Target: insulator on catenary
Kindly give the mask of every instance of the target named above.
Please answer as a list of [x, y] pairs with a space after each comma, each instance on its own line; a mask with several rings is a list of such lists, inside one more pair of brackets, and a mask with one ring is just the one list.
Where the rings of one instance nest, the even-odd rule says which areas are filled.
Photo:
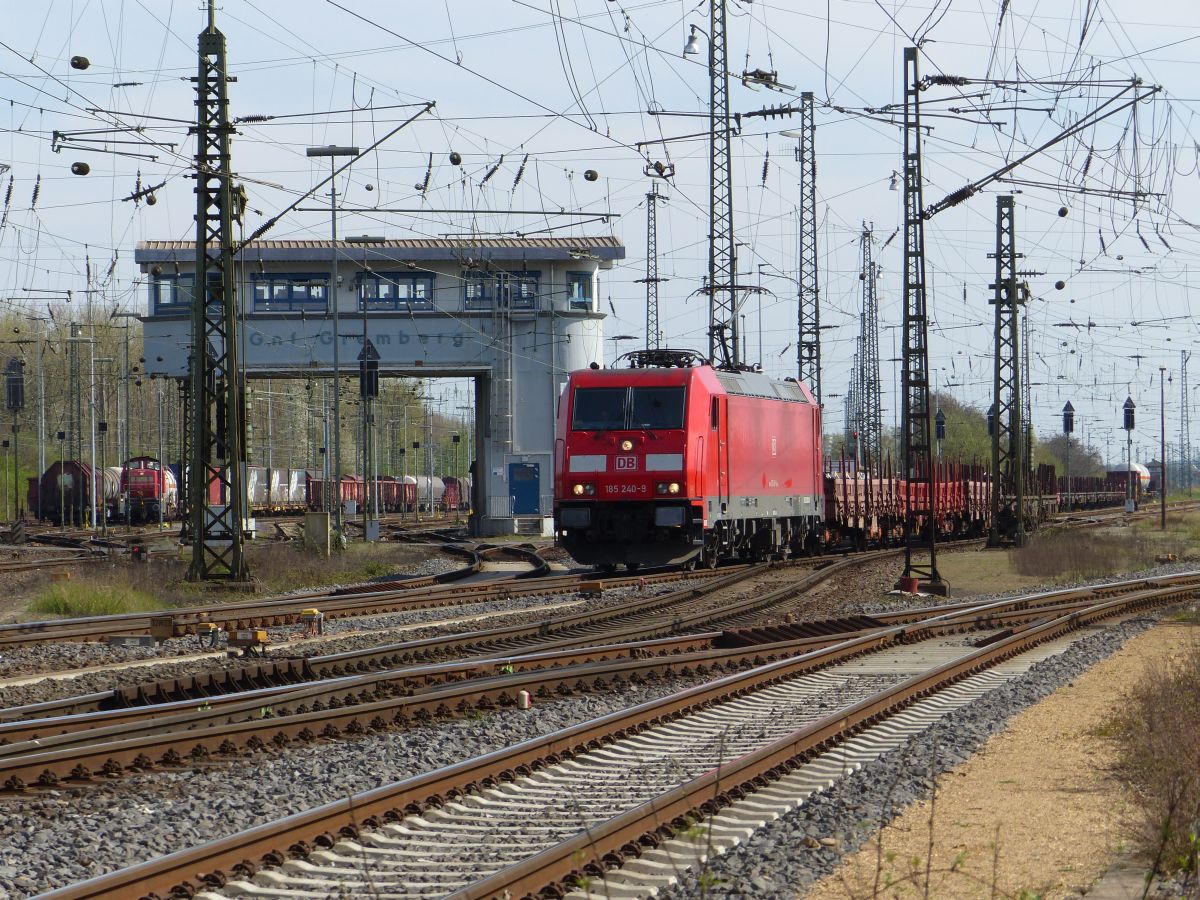
[[1098, 229], [1098, 235], [1103, 254], [1107, 255], [1107, 250], [1105, 242], [1103, 236], [1102, 230]]
[[422, 182], [416, 185], [414, 185], [415, 189], [423, 193], [427, 190], [431, 179], [433, 155], [431, 151], [427, 164], [427, 169]]
[[489, 181], [497, 172], [503, 163], [505, 156], [502, 154], [496, 164], [489, 169], [483, 178], [480, 183], [481, 187]]
[[39, 173], [36, 178], [32, 194], [30, 205], [30, 210], [34, 209], [40, 194], [41, 175]]
[[764, 187], [767, 182], [769, 167], [769, 150], [765, 152], [762, 169], [761, 183]]
[[522, 180], [529, 157], [529, 153], [526, 153], [518, 169], [514, 179], [512, 187], [514, 190]]

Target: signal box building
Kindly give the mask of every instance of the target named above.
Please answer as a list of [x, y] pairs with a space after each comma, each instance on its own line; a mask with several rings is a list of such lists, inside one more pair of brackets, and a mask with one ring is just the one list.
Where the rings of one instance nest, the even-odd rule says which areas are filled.
[[[339, 373], [357, 377], [364, 330], [379, 355], [379, 376], [473, 378], [476, 390], [475, 469], [472, 528], [479, 535], [525, 532], [551, 533], [555, 406], [568, 372], [603, 362], [603, 314], [599, 302], [602, 273], [626, 254], [615, 236], [484, 239], [401, 239], [378, 242], [261, 241], [250, 244], [237, 258], [242, 361], [249, 378], [333, 377], [333, 302], [338, 308]], [[149, 241], [138, 244], [134, 258], [144, 274], [149, 296], [144, 323], [146, 373], [180, 379], [188, 375], [195, 262], [194, 242]], [[343, 469], [352, 472], [354, 454], [343, 449]], [[336, 252], [336, 285], [330, 286], [331, 260]], [[378, 430], [382, 458], [386, 434]]]

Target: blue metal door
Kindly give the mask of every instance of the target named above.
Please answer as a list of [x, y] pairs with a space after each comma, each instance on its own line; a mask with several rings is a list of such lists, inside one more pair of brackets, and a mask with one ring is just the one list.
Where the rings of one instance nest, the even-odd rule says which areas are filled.
[[540, 465], [536, 463], [509, 463], [509, 480], [512, 515], [540, 515]]

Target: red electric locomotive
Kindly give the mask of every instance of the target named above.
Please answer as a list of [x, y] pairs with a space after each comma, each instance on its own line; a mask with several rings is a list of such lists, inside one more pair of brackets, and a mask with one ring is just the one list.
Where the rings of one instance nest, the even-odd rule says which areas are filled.
[[555, 528], [560, 542], [578, 562], [604, 567], [702, 563], [710, 566], [726, 556], [755, 559], [807, 550], [818, 543], [824, 511], [821, 445], [821, 411], [806, 386], [792, 380], [778, 381], [752, 371], [719, 371], [689, 351], [639, 351], [626, 355], [630, 368], [590, 369], [572, 373], [559, 402], [555, 451]]

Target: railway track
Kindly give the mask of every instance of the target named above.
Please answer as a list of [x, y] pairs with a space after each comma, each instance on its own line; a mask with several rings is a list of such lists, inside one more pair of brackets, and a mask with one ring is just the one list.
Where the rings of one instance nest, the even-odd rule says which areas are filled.
[[912, 620], [823, 637], [808, 649], [792, 648], [773, 661], [617, 713], [98, 878], [46, 895], [55, 898], [166, 896], [173, 891], [206, 897], [273, 896], [272, 892], [306, 891], [323, 896], [370, 892], [399, 897], [451, 896], [458, 900], [492, 897], [559, 897], [582, 885], [592, 891], [625, 885], [669, 877], [662, 859], [680, 861], [740, 838], [766, 810], [794, 803], [853, 763], [894, 746], [911, 732], [1025, 665], [1018, 657], [1103, 621], [1194, 596], [1200, 588], [1200, 573], [947, 609], [909, 612]]
[[[467, 592], [479, 592], [481, 601], [488, 599], [486, 587], [445, 588], [446, 583], [463, 579], [480, 571], [484, 554], [526, 554], [524, 549], [482, 544], [466, 567], [443, 575], [396, 579], [391, 588], [381, 587], [384, 582], [263, 599], [149, 613], [5, 624], [0, 626], [0, 650], [53, 641], [102, 641], [109, 635], [149, 634], [156, 617], [160, 635], [166, 627], [173, 638], [197, 633], [211, 622], [227, 631], [260, 627], [275, 627], [299, 624], [304, 610], [318, 602], [327, 619], [382, 614], [463, 603]], [[448, 519], [412, 521], [393, 515], [394, 539], [439, 542], [449, 552], [463, 552], [455, 536], [445, 532]], [[55, 532], [44, 535], [44, 540], [80, 550], [79, 562], [86, 558], [93, 532]], [[1129, 517], [1123, 512], [1074, 514], [1061, 523], [1067, 527], [1089, 527]], [[561, 577], [562, 581], [542, 580], [539, 593], [574, 591], [580, 579]], [[545, 575], [550, 570], [544, 559], [526, 556], [533, 570], [519, 577]], [[682, 576], [658, 572], [633, 577], [651, 582]], [[532, 589], [509, 588], [507, 596], [532, 593]], [[417, 590], [444, 586], [423, 598], [416, 596]], [[1173, 505], [1180, 510], [1200, 506], [1192, 500]], [[604, 582], [619, 584], [630, 582], [603, 575]], [[867, 561], [873, 554], [895, 551], [869, 551], [857, 558]], [[1132, 518], [1147, 518], [1154, 510], [1141, 510]], [[51, 565], [68, 565], [75, 561], [64, 557]], [[119, 543], [138, 538], [116, 537], [112, 543]], [[168, 615], [172, 619], [168, 626], [162, 619]], [[352, 595], [361, 595], [361, 600], [347, 599]]]
[[179, 637], [199, 632], [202, 623], [215, 623], [226, 630], [291, 625], [300, 622], [303, 611], [319, 601], [327, 619], [358, 615], [372, 615], [467, 602], [463, 597], [474, 592], [485, 596], [491, 588], [485, 585], [449, 586], [480, 571], [486, 559], [509, 556], [527, 563], [530, 569], [519, 578], [536, 577], [549, 573], [549, 566], [532, 548], [485, 545], [462, 548], [444, 544], [446, 552], [457, 552], [468, 559], [462, 568], [438, 575], [413, 577], [265, 598], [154, 612], [0, 624], [0, 650], [53, 641], [100, 641], [111, 635], [151, 633], [152, 627], [169, 630], [165, 636]]
[[[0, 786], [12, 792], [31, 785], [56, 786], [61, 780], [86, 781], [97, 775], [115, 777], [125, 771], [177, 765], [218, 755], [393, 727], [405, 727], [472, 710], [486, 711], [516, 704], [522, 692], [540, 700], [584, 690], [604, 689], [672, 674], [718, 674], [809, 651], [852, 636], [906, 627], [935, 615], [945, 627], [1005, 629], [1011, 635], [1031, 620], [1082, 608], [1099, 596], [1136, 591], [1147, 583], [1132, 580], [1105, 589], [1055, 592], [983, 606], [968, 604], [763, 628], [679, 634], [659, 639], [629, 640], [627, 632], [610, 632], [608, 641], [555, 640], [549, 649], [534, 653], [477, 658], [299, 683], [307, 673], [295, 660], [287, 661], [292, 683], [272, 686], [261, 682], [240, 693], [137, 707], [96, 709], [105, 694], [3, 711], [8, 721], [0, 723]], [[1200, 583], [1200, 578], [1189, 577], [1170, 582], [1182, 591]]]

